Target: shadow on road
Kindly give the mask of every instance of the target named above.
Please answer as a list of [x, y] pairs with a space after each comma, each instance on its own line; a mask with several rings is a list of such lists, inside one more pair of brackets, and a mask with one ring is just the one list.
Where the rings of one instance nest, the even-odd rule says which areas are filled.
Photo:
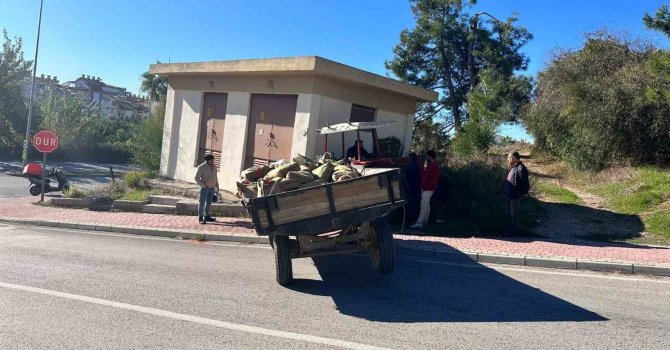
[[463, 266], [419, 262], [397, 259], [394, 273], [380, 276], [371, 266], [369, 258], [365, 256], [343, 256], [314, 258], [314, 263], [322, 277], [322, 281], [296, 279], [290, 288], [298, 292], [332, 297], [338, 310], [343, 314], [373, 321], [410, 323], [417, 322], [547, 322], [570, 321], [607, 321], [604, 317], [540, 290], [513, 279], [483, 265], [467, 260], [466, 256], [454, 249], [455, 254], [461, 254]]

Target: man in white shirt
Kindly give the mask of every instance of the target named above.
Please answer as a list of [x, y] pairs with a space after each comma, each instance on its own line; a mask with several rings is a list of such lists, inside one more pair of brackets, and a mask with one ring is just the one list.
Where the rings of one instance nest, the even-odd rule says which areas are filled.
[[218, 181], [217, 170], [214, 164], [214, 155], [209, 154], [204, 157], [205, 161], [197, 167], [197, 171], [195, 176], [195, 180], [200, 187], [198, 211], [199, 220], [200, 224], [206, 224], [206, 222], [211, 222], [216, 221], [215, 218], [211, 217], [209, 213], [214, 194], [219, 190], [219, 185]]

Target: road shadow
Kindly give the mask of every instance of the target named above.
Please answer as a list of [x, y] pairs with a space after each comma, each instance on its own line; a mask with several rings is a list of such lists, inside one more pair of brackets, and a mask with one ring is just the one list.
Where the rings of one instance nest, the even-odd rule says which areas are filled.
[[[607, 321], [604, 317], [555, 296], [506, 276], [499, 272], [470, 260], [458, 250], [445, 246], [459, 263], [455, 265], [440, 264], [397, 259], [395, 271], [388, 275], [380, 275], [373, 269], [367, 256], [355, 255], [313, 258], [314, 263], [323, 281], [297, 279], [288, 288], [298, 292], [331, 297], [339, 311], [343, 314], [372, 321], [409, 323], [422, 322], [520, 322]], [[399, 256], [405, 256], [404, 249], [395, 249]]]
[[637, 215], [616, 213], [609, 210], [574, 204], [557, 203], [538, 201], [543, 214], [539, 219], [539, 223], [532, 230], [543, 237], [565, 240], [577, 240], [581, 246], [585, 240], [593, 240], [597, 238], [598, 243], [591, 244], [601, 246], [611, 244], [618, 246], [644, 247], [639, 245], [611, 242], [607, 241], [642, 237], [645, 231], [645, 226], [641, 218]]
[[[509, 226], [510, 221], [506, 206], [497, 207], [495, 215], [490, 214], [486, 220], [478, 220], [468, 217], [461, 217], [457, 218], [447, 213], [439, 216], [443, 218], [442, 222], [433, 222], [425, 229], [419, 231], [408, 229], [407, 224], [404, 230], [406, 235], [466, 238], [475, 237], [524, 242], [535, 241], [548, 241], [585, 246], [647, 248], [647, 246], [623, 242], [621, 240], [643, 237], [645, 230], [644, 221], [637, 215], [616, 213], [606, 209], [596, 208], [582, 205], [548, 202], [533, 198], [527, 198], [522, 201], [519, 229], [515, 235], [509, 236], [504, 236]], [[400, 224], [393, 226], [396, 232], [400, 232]]]

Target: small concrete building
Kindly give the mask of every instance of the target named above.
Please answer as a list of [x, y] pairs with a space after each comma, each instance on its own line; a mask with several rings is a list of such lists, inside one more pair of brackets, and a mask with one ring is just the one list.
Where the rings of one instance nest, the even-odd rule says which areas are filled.
[[[149, 72], [168, 77], [169, 85], [167, 94], [160, 174], [169, 178], [193, 182], [196, 169], [206, 153], [213, 153], [219, 169], [219, 181], [222, 189], [233, 190], [242, 170], [247, 167], [281, 159], [289, 160], [300, 154], [311, 158], [324, 152], [324, 137], [315, 131], [320, 127], [351, 121], [394, 121], [392, 125], [378, 130], [378, 138], [393, 136], [401, 141], [403, 154], [407, 154], [411, 140], [413, 124], [417, 103], [437, 100], [437, 93], [315, 56], [188, 63], [153, 64]], [[342, 137], [330, 137], [326, 148], [337, 157], [342, 157]], [[372, 139], [370, 133], [361, 133], [365, 145], [372, 152]], [[347, 133], [344, 141], [347, 148], [355, 142], [356, 133]]]

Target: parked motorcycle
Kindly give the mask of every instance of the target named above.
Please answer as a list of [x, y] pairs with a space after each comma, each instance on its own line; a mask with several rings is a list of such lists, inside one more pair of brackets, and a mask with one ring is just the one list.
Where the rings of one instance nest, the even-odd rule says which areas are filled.
[[[64, 176], [61, 168], [52, 168], [46, 172], [45, 187], [45, 193], [56, 192], [60, 191], [64, 193], [69, 190], [70, 186], [69, 182]], [[42, 172], [42, 165], [39, 163], [28, 163], [23, 170], [23, 174], [31, 182], [28, 188], [31, 195], [36, 196], [41, 194]], [[59, 186], [51, 186], [52, 179], [56, 180]]]

